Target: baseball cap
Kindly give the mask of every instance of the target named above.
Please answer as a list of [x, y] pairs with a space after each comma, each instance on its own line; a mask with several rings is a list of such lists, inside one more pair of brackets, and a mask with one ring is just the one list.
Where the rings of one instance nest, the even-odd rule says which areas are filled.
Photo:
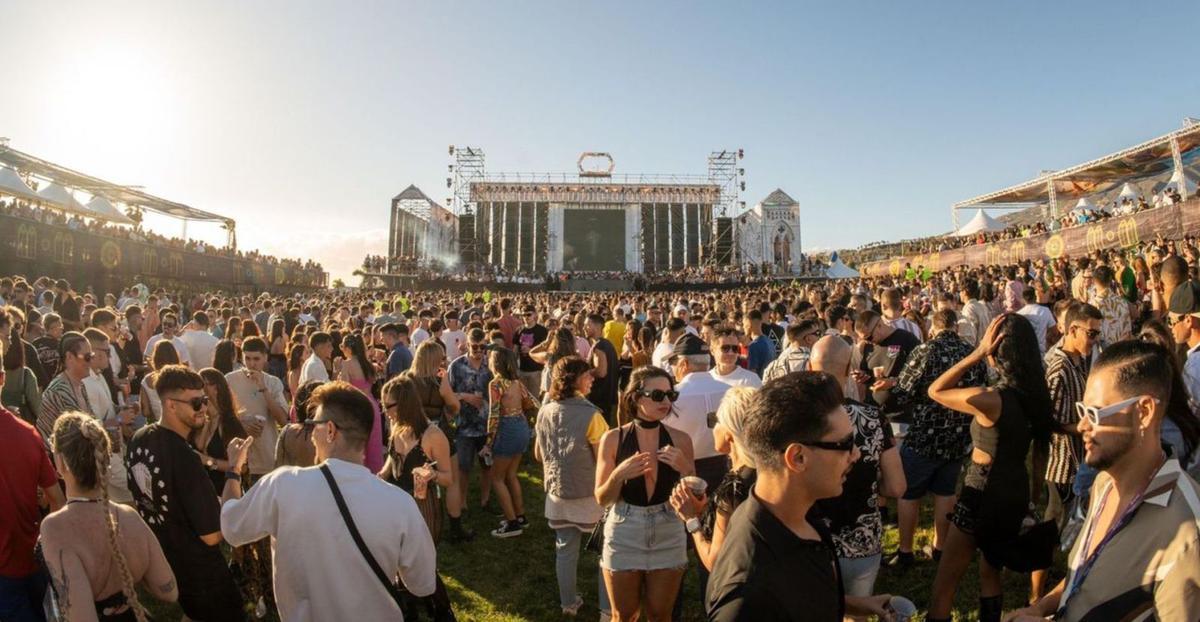
[[679, 356], [708, 355], [710, 351], [709, 345], [697, 336], [690, 333], [686, 333], [678, 338], [673, 346], [672, 357]]
[[1178, 285], [1173, 291], [1170, 298], [1168, 308], [1169, 312], [1185, 315], [1191, 314], [1200, 313], [1200, 284], [1192, 280], [1188, 280]]

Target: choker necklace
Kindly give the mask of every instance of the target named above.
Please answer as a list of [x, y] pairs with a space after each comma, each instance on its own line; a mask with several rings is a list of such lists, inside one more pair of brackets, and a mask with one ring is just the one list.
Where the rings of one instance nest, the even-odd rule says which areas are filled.
[[101, 498], [74, 497], [70, 497], [66, 500], [68, 504], [75, 503], [96, 503], [101, 501]]
[[652, 429], [657, 428], [661, 425], [661, 421], [650, 421], [635, 417], [634, 421], [637, 426], [643, 429]]

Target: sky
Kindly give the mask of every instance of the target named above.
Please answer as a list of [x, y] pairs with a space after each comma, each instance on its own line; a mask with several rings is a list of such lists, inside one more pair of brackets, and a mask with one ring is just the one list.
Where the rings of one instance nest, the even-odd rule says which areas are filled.
[[[704, 174], [709, 151], [743, 147], [748, 206], [780, 187], [800, 202], [803, 249], [830, 249], [947, 232], [952, 203], [1088, 160], [1179, 128], [1185, 116], [1200, 116], [1200, 84], [1189, 74], [1200, 3], [1053, 2], [565, 2], [561, 1], [317, 2], [297, 0], [85, 3], [0, 1], [0, 59], [5, 77], [0, 103], [0, 134], [12, 147], [113, 182], [142, 186], [152, 194], [237, 219], [240, 247], [321, 261], [334, 277], [348, 278], [365, 254], [386, 252], [389, 199], [413, 183], [438, 202], [445, 201], [449, 144], [481, 147], [490, 172], [571, 171], [583, 151], [607, 151], [615, 158], [615, 173]], [[215, 243], [224, 240], [216, 225], [191, 224], [189, 234]], [[179, 224], [162, 223], [161, 232], [179, 234]]]

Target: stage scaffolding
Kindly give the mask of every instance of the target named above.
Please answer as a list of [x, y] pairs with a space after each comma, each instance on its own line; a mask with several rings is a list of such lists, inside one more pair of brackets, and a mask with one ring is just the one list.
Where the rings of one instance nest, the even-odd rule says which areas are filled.
[[[713, 151], [708, 158], [708, 177], [710, 182], [720, 188], [720, 196], [712, 211], [708, 216], [708, 221], [702, 230], [702, 247], [705, 251], [701, 261], [705, 265], [736, 265], [738, 259], [734, 251], [737, 247], [733, 226], [718, 226], [725, 218], [729, 218], [745, 210], [745, 204], [740, 199], [740, 192], [745, 189], [745, 169], [739, 164], [744, 156], [744, 149]], [[718, 249], [729, 249], [729, 252], [718, 252]]]
[[459, 233], [459, 256], [467, 263], [475, 263], [480, 261], [480, 257], [491, 250], [480, 247], [481, 243], [486, 245], [488, 239], [482, 234], [490, 223], [481, 223], [471, 196], [471, 184], [485, 178], [485, 152], [477, 147], [451, 145], [448, 149], [452, 161], [448, 166], [451, 176], [447, 178], [447, 186], [453, 192], [447, 203], [452, 213], [459, 217], [464, 229], [469, 223], [470, 229]]

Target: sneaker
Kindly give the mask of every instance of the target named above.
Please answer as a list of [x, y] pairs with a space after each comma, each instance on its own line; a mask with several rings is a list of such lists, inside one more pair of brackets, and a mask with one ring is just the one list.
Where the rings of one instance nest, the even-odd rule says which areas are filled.
[[583, 599], [578, 596], [575, 603], [569, 606], [562, 607], [562, 612], [564, 616], [575, 617], [584, 603]]
[[516, 519], [517, 524], [524, 528], [529, 528], [529, 523], [525, 516], [526, 515], [519, 515]]
[[908, 570], [914, 565], [915, 561], [914, 553], [899, 551], [887, 561], [887, 566], [897, 569], [904, 570]]
[[518, 536], [523, 533], [523, 528], [515, 521], [511, 522], [506, 522], [498, 529], [491, 531], [491, 536], [498, 538], [506, 538]]

